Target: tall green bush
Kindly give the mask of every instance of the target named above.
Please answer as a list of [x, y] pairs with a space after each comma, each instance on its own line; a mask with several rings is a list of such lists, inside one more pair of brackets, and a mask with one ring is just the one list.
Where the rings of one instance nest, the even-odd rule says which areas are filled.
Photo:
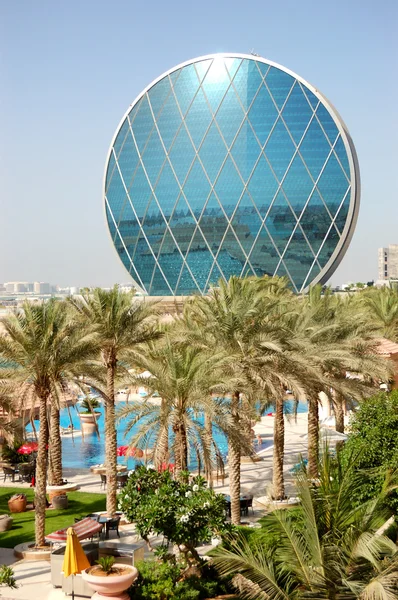
[[132, 589], [132, 598], [135, 600], [201, 600], [207, 598], [213, 597], [217, 594], [229, 591], [226, 582], [221, 582], [215, 570], [206, 565], [203, 570], [200, 577], [193, 575], [187, 576], [184, 572], [184, 567], [180, 564], [163, 563], [153, 560], [147, 560], [137, 564], [139, 576]]
[[18, 453], [18, 449], [23, 445], [23, 441], [17, 440], [12, 443], [8, 444], [4, 444], [1, 456], [2, 460], [6, 461], [12, 464], [26, 463], [28, 461], [28, 457], [24, 454]]
[[198, 561], [198, 557], [195, 547], [202, 543], [209, 542], [213, 536], [221, 534], [227, 527], [225, 520], [225, 500], [223, 496], [208, 488], [205, 480], [201, 477], [189, 478], [189, 473], [178, 479], [173, 479], [169, 471], [159, 472], [142, 466], [136, 469], [130, 476], [126, 485], [121, 492], [118, 499], [119, 507], [130, 521], [134, 521], [138, 532], [147, 542], [151, 533], [164, 536], [167, 541], [180, 547], [181, 551]]
[[[352, 499], [355, 504], [359, 504], [376, 496], [381, 491], [387, 472], [398, 469], [398, 390], [394, 390], [390, 393], [379, 393], [362, 402], [351, 421], [351, 433], [341, 452], [342, 464], [346, 466], [355, 458], [356, 464], [356, 471], [363, 475], [362, 481], [358, 487], [356, 496]], [[392, 508], [398, 509], [398, 494], [395, 490], [386, 500]]]

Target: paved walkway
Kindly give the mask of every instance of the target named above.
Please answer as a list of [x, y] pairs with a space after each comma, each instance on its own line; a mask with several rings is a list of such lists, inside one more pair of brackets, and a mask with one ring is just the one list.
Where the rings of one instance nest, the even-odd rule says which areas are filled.
[[[50, 563], [45, 561], [16, 561], [12, 550], [0, 548], [0, 564], [12, 564], [19, 587], [15, 590], [1, 589], [1, 600], [13, 599], [26, 600], [60, 600], [66, 597], [60, 588], [54, 589], [51, 584]], [[254, 525], [264, 514], [265, 507], [262, 501], [270, 487], [272, 476], [272, 457], [273, 449], [271, 445], [263, 450], [259, 449], [258, 455], [262, 460], [255, 463], [242, 464], [241, 486], [243, 491], [254, 493], [254, 513], [243, 519]], [[297, 463], [301, 454], [305, 455], [307, 443], [305, 436], [307, 428], [307, 413], [298, 414], [296, 423], [293, 419], [285, 419], [285, 463], [286, 489], [288, 494], [294, 494], [293, 482], [289, 471], [293, 464]], [[78, 484], [83, 492], [103, 493], [100, 484], [100, 477], [88, 471], [65, 470], [64, 475], [69, 481]], [[254, 428], [256, 436], [259, 435], [268, 442], [272, 442], [273, 434], [274, 417], [264, 417]], [[121, 538], [119, 543], [132, 544], [138, 541], [133, 524], [120, 527]], [[215, 482], [215, 491], [220, 492], [228, 492], [228, 476], [223, 485]], [[4, 482], [0, 481], [0, 488], [13, 486], [27, 488], [29, 484]], [[200, 549], [203, 554], [210, 548], [207, 546]], [[150, 554], [146, 549], [146, 556]], [[257, 497], [261, 502], [256, 502]]]

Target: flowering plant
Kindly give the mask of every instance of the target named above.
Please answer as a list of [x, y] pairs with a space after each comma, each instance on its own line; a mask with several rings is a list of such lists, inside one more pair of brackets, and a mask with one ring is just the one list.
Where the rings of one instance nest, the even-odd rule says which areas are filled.
[[122, 490], [118, 498], [119, 507], [130, 521], [134, 521], [140, 535], [149, 543], [149, 534], [164, 535], [168, 542], [178, 545], [181, 551], [199, 560], [195, 547], [201, 543], [210, 541], [212, 537], [221, 535], [227, 528], [225, 521], [225, 500], [223, 496], [208, 488], [205, 480], [201, 476], [190, 478], [188, 472], [175, 481], [169, 471], [158, 472], [142, 466], [136, 469], [129, 477], [127, 484]]

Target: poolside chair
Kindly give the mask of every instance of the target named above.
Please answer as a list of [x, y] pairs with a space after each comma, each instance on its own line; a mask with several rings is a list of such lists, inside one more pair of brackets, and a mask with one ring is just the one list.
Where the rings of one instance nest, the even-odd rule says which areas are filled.
[[254, 515], [253, 502], [253, 498], [249, 498], [246, 500], [247, 506], [247, 515], [248, 513], [248, 512], [249, 507], [252, 511], [253, 516]]
[[[99, 542], [101, 539], [102, 534], [104, 529], [104, 525], [102, 525], [102, 529], [100, 530], [96, 533], [90, 538], [90, 541], [95, 541]], [[98, 523], [101, 515], [96, 513], [91, 513], [85, 516], [88, 517], [96, 521]]]
[[245, 499], [240, 499], [240, 511], [241, 515], [246, 516], [248, 516], [248, 511], [249, 507], [251, 507], [253, 512], [252, 504], [253, 500], [249, 498], [243, 498]]
[[107, 479], [105, 474], [100, 474], [101, 482], [101, 489], [106, 489]]
[[[79, 522], [84, 518], [89, 517], [96, 520], [97, 522], [99, 519], [100, 515], [93, 513], [91, 514], [90, 514], [85, 517], [75, 517], [74, 519], [74, 523], [78, 523]], [[103, 529], [103, 528], [94, 534], [90, 537], [90, 541], [94, 541], [94, 539], [99, 542], [101, 540], [101, 536]]]
[[226, 494], [221, 494], [224, 496], [225, 502], [225, 516], [227, 517], [231, 517], [231, 503], [230, 496]]
[[88, 517], [98, 522], [100, 518], [100, 514], [95, 513], [91, 513], [87, 515], [86, 514], [86, 518]]
[[30, 483], [34, 474], [35, 470], [33, 465], [31, 464], [20, 464], [19, 467], [19, 472], [21, 480], [21, 481]]
[[121, 519], [120, 515], [119, 517], [113, 518], [106, 522], [106, 539], [110, 538], [109, 537], [109, 531], [116, 531], [118, 537], [120, 538], [119, 529], [119, 524]]
[[248, 513], [247, 505], [247, 501], [244, 499], [240, 499], [240, 512], [241, 516], [247, 515]]
[[117, 480], [117, 486], [119, 489], [124, 487], [127, 483], [128, 479], [128, 474], [126, 473], [127, 474], [122, 474], [118, 475]]
[[8, 477], [9, 478], [10, 478], [13, 483], [15, 479], [16, 469], [12, 467], [3, 467], [4, 479], [4, 483]]

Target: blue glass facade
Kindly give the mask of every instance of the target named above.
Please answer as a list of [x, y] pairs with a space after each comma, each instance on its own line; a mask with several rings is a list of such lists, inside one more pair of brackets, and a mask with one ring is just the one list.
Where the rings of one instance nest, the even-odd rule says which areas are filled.
[[139, 288], [151, 295], [186, 295], [205, 292], [222, 277], [273, 274], [288, 277], [294, 291], [304, 291], [312, 282], [325, 281], [341, 260], [353, 231], [359, 202], [359, 178], [353, 146], [342, 122], [319, 93], [300, 78], [260, 58], [241, 55], [216, 55], [195, 60], [169, 71], [142, 93], [126, 114], [112, 143], [105, 174], [105, 206], [109, 231], [120, 258]]

